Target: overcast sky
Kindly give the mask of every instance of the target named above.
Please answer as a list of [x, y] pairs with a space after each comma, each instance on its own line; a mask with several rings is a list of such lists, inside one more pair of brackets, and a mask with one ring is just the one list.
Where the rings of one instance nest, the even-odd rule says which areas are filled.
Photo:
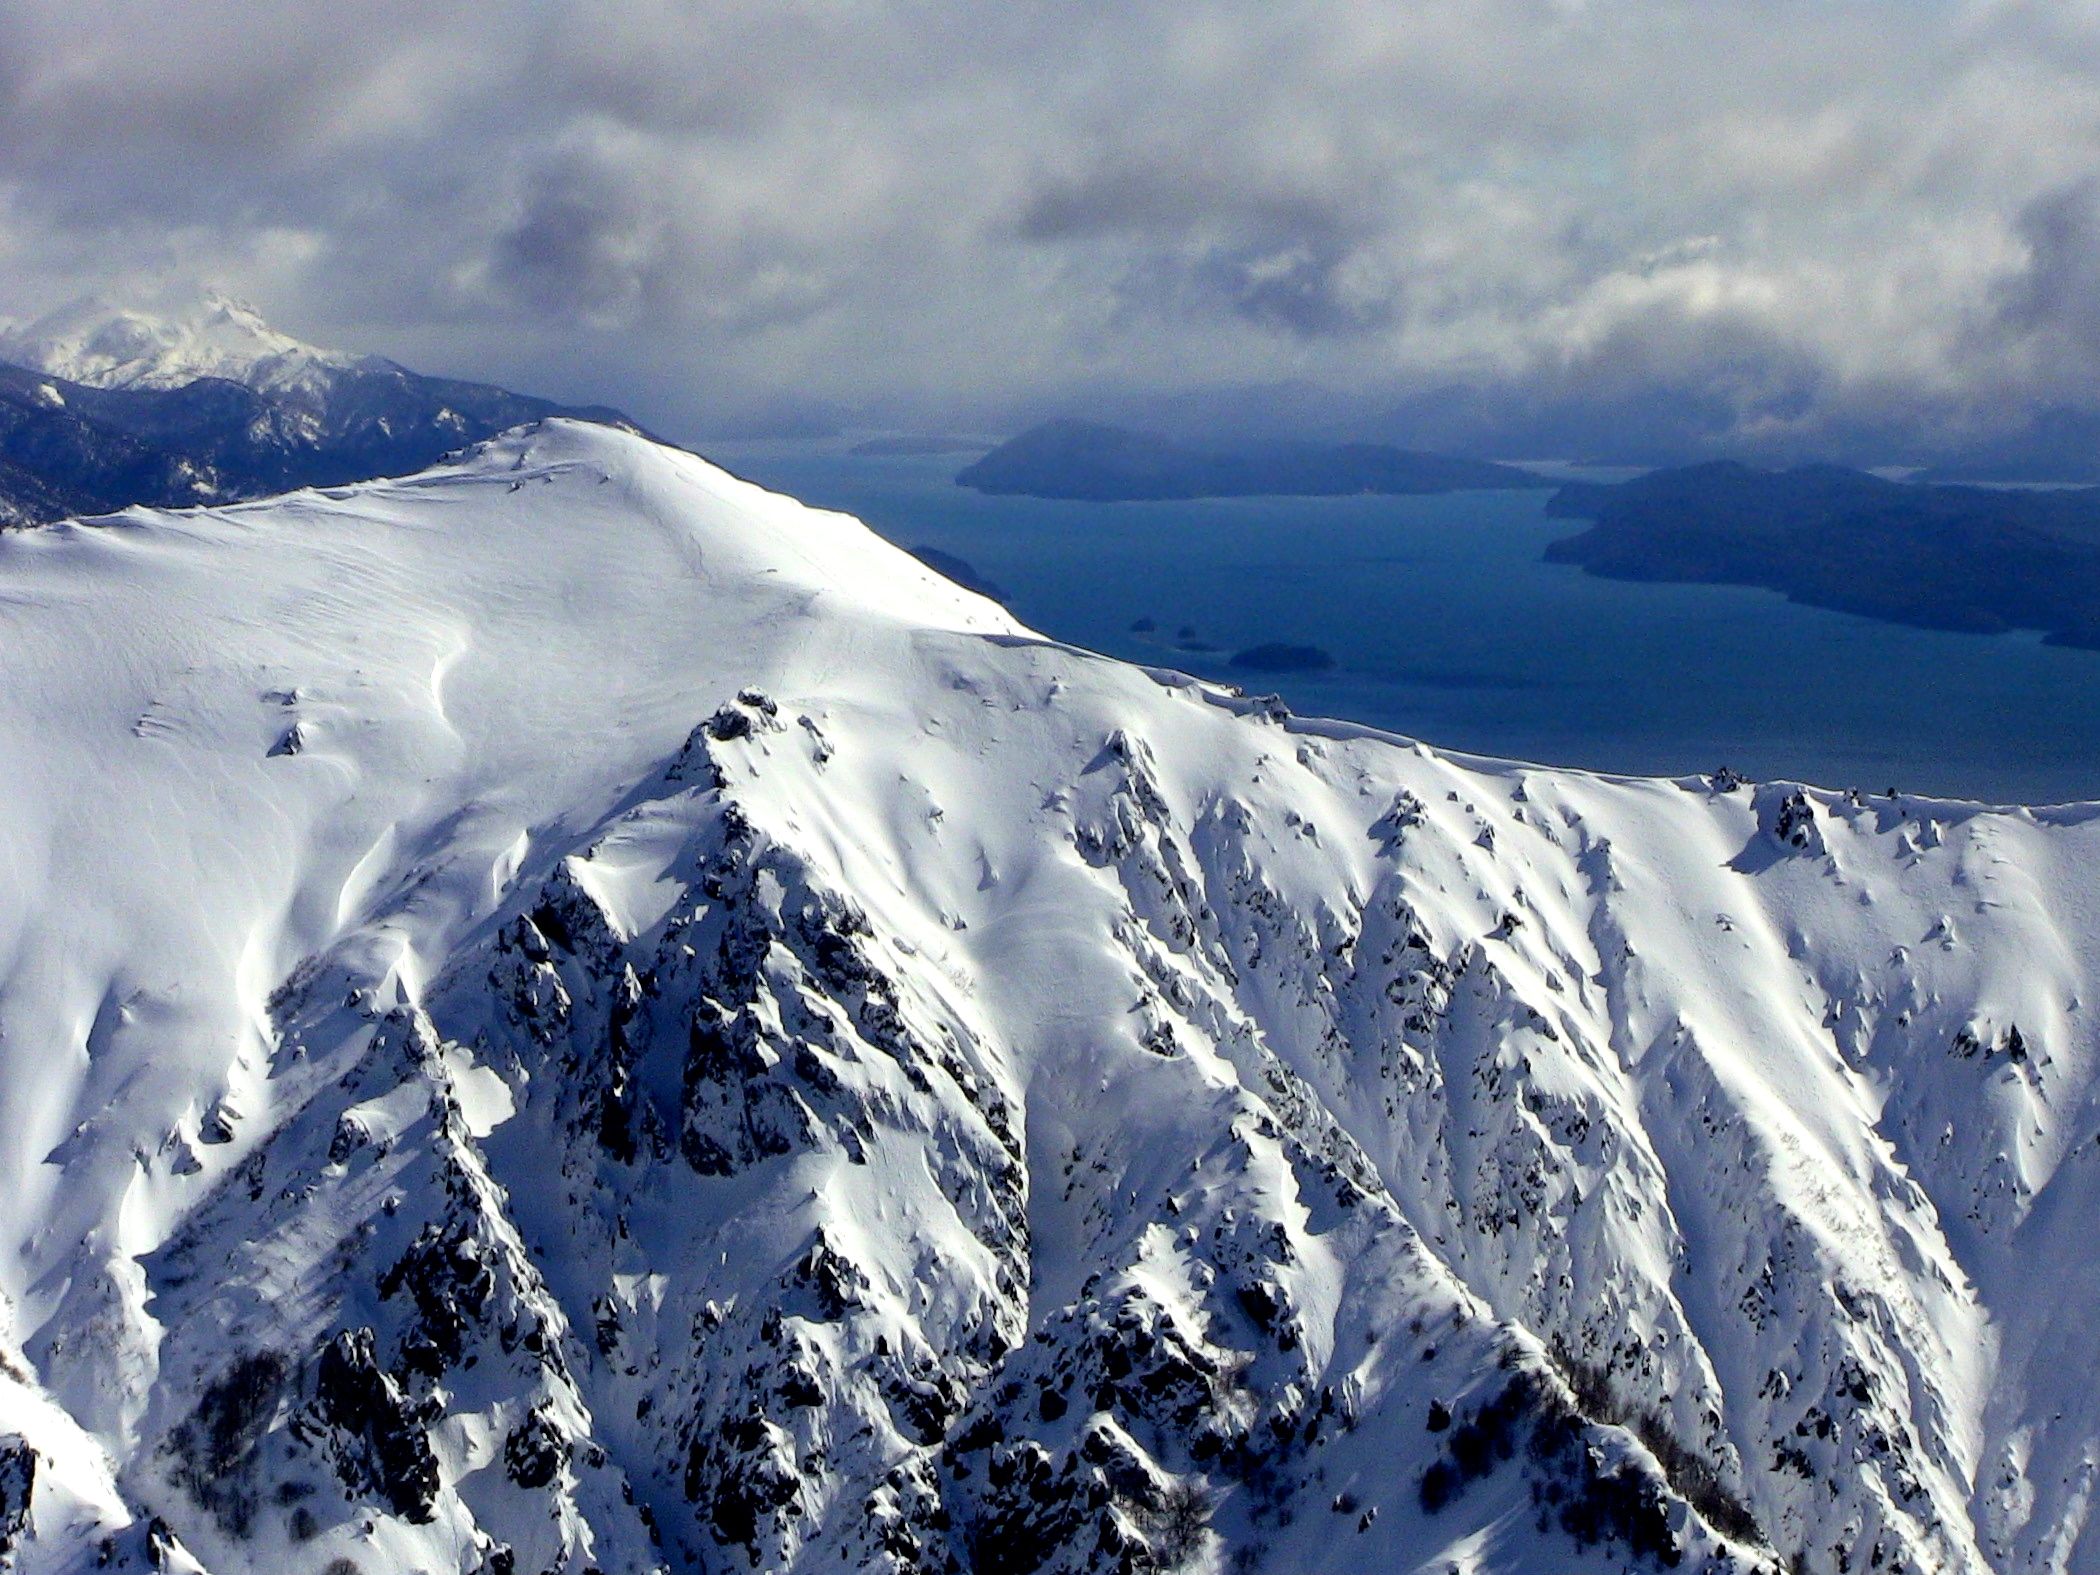
[[0, 312], [21, 316], [92, 289], [123, 295], [192, 279], [227, 286], [303, 337], [549, 393], [618, 402], [675, 437], [827, 408], [867, 421], [987, 426], [1096, 397], [1308, 382], [1354, 395], [1486, 399], [1499, 420], [1583, 403], [1627, 421], [1671, 417], [1743, 438], [1917, 424], [1948, 432], [2053, 404], [2100, 406], [2100, 4], [1969, 0], [1415, 0], [1411, 3], [758, 4], [623, 0], [586, 4], [0, 3]]

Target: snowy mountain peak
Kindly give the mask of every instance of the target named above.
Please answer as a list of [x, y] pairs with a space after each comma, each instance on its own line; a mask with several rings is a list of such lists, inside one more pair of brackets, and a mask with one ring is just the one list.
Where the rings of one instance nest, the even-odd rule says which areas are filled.
[[23, 326], [0, 329], [0, 358], [75, 383], [104, 388], [171, 389], [205, 378], [224, 379], [270, 394], [291, 391], [323, 374], [355, 367], [360, 359], [311, 346], [270, 326], [252, 306], [213, 289], [176, 305], [164, 314], [93, 297], [77, 300]]

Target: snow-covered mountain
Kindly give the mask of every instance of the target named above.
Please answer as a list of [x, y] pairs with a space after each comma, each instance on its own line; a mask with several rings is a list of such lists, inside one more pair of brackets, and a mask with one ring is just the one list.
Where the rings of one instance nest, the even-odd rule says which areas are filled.
[[0, 537], [0, 1544], [15, 1568], [262, 1572], [1059, 1571], [2095, 1570], [2100, 1389], [2094, 1370], [2100, 811], [2009, 810], [1715, 780], [1622, 780], [1451, 756], [1044, 640], [868, 533], [618, 430], [552, 421], [408, 480]]
[[97, 297], [83, 298], [26, 324], [0, 327], [0, 359], [78, 384], [99, 388], [170, 390], [206, 377], [236, 383], [261, 393], [307, 394], [322, 391], [335, 376], [381, 362], [320, 349], [270, 327], [254, 308], [217, 290], [205, 290], [192, 302], [179, 303], [169, 315], [159, 315]]
[[0, 325], [0, 527], [110, 511], [136, 503], [183, 506], [257, 497], [303, 485], [330, 485], [420, 470], [449, 452], [524, 422], [560, 414], [631, 426], [615, 410], [565, 407], [488, 385], [422, 376], [379, 357], [355, 357], [310, 346], [269, 327], [251, 308], [221, 295], [208, 294], [163, 316], [91, 298], [21, 327]]

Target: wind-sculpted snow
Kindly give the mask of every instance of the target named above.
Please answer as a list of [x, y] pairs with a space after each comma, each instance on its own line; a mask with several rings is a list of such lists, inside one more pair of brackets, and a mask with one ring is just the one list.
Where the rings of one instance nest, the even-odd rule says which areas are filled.
[[226, 509], [49, 527], [0, 539], [0, 1292], [0, 1567], [264, 1572], [1037, 1571], [2088, 1570], [2100, 1389], [2087, 1364], [2100, 1139], [2088, 1022], [2100, 832], [2090, 810], [2010, 811], [1715, 780], [1624, 781], [1453, 757], [1049, 643], [870, 535], [624, 433], [550, 422], [412, 479]]

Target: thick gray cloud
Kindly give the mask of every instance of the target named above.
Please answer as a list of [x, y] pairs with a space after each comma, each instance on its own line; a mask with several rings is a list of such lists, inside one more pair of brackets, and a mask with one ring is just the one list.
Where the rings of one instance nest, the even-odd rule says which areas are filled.
[[2033, 359], [2038, 385], [2077, 393], [2100, 364], [2100, 180], [2086, 179], [2041, 195], [2018, 209], [2013, 229], [2025, 249], [2025, 263], [2001, 282], [1998, 312], [1992, 326], [2009, 332]]
[[121, 294], [194, 278], [243, 292], [293, 331], [442, 370], [618, 402], [678, 435], [797, 412], [984, 427], [1057, 406], [1291, 411], [1307, 422], [1373, 412], [1389, 427], [1498, 448], [1885, 448], [1892, 456], [1973, 442], [2039, 412], [2100, 407], [2100, 5], [2087, 0], [1909, 0], [1888, 6], [1785, 0], [1431, 0], [1405, 7], [1263, 1], [1002, 4], [623, 0], [474, 5], [131, 0], [89, 8], [0, 0], [0, 257], [18, 316], [94, 288]]

